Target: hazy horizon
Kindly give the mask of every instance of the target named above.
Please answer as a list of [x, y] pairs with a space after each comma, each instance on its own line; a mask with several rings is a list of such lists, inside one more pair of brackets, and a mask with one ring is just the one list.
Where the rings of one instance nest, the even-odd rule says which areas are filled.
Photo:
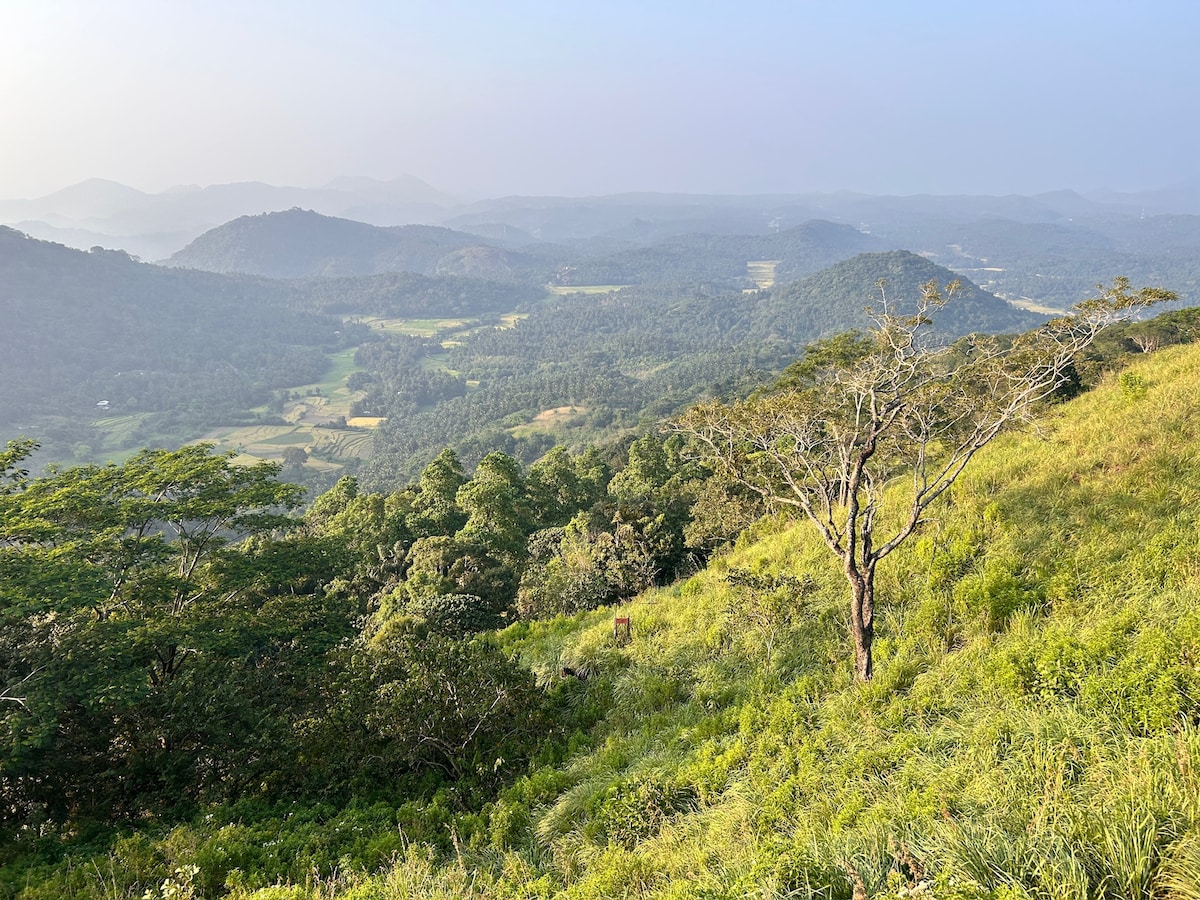
[[530, 0], [495, 6], [478, 2], [361, 2], [337, 11], [318, 3], [173, 3], [121, 0], [101, 5], [72, 0], [0, 5], [0, 78], [17, 89], [0, 92], [0, 115], [9, 139], [0, 143], [0, 199], [36, 198], [96, 177], [154, 194], [176, 186], [250, 182], [313, 188], [345, 175], [387, 180], [410, 175], [455, 196], [553, 195], [586, 196], [643, 191], [708, 194], [820, 193], [843, 190], [880, 194], [1034, 194], [1058, 189], [1136, 191], [1196, 183], [1200, 61], [1189, 46], [1200, 25], [1200, 11], [1185, 2], [1014, 4], [990, 10], [945, 2], [917, 2], [880, 9], [866, 2], [754, 6], [707, 2], [640, 5], [624, 0], [587, 8]]

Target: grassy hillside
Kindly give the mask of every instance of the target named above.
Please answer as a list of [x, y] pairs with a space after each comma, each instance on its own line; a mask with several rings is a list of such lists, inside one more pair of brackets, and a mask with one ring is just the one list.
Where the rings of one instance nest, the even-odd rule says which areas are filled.
[[[566, 758], [517, 780], [470, 843], [437, 863], [413, 845], [390, 873], [329, 894], [350, 897], [850, 897], [858, 882], [867, 895], [891, 894], [926, 881], [936, 897], [1200, 897], [1200, 609], [1198, 426], [1200, 351], [1173, 347], [1047, 418], [1039, 435], [1014, 436], [988, 449], [926, 529], [884, 571], [878, 679], [866, 688], [852, 684], [841, 579], [806, 528], [767, 522], [690, 582], [643, 596], [626, 608], [509, 629], [499, 639], [583, 713], [602, 712], [600, 720]], [[617, 648], [611, 631], [614, 612], [633, 618], [633, 640]], [[586, 682], [562, 678], [562, 666], [590, 674]]]
[[[509, 627], [493, 640], [533, 672], [549, 694], [556, 724], [542, 754], [480, 814], [446, 791], [425, 806], [278, 807], [267, 816], [251, 804], [219, 809], [165, 834], [131, 834], [93, 855], [3, 884], [13, 897], [227, 897], [269, 900], [412, 898], [682, 898], [927, 896], [941, 898], [1200, 898], [1200, 504], [1200, 348], [1183, 346], [1157, 352], [1044, 418], [1036, 433], [1009, 436], [988, 447], [920, 534], [888, 560], [881, 572], [877, 678], [866, 687], [853, 682], [842, 578], [807, 526], [765, 519], [693, 577], [615, 608]], [[630, 616], [633, 636], [621, 646], [613, 638], [613, 616]]]

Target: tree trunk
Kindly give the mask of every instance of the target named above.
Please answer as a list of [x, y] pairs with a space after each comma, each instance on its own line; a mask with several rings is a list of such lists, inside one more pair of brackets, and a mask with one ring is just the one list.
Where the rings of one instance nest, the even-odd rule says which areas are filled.
[[864, 574], [848, 567], [846, 574], [851, 588], [852, 597], [851, 620], [851, 633], [855, 655], [855, 672], [857, 680], [861, 682], [869, 682], [873, 676], [872, 645], [873, 641], [873, 615], [874, 597], [873, 570]]

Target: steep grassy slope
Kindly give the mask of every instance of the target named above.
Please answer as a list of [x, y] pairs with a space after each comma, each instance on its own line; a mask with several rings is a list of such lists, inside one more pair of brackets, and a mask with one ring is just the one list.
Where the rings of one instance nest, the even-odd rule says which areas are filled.
[[929, 880], [937, 897], [1195, 897], [1200, 891], [1200, 607], [1200, 464], [1200, 351], [1173, 347], [1047, 418], [1040, 435], [1014, 436], [989, 449], [925, 530], [886, 567], [878, 679], [867, 688], [852, 684], [840, 578], [806, 528], [768, 523], [688, 583], [644, 596], [619, 613], [632, 616], [635, 638], [623, 649], [612, 644], [612, 610], [509, 630], [500, 639], [551, 683], [566, 665], [591, 677], [560, 688], [580, 713], [603, 709], [603, 717], [572, 755], [519, 781], [491, 812], [488, 836], [440, 869], [414, 850], [389, 876], [362, 883], [352, 897], [484, 896], [643, 897], [850, 896], [858, 881], [870, 895]]

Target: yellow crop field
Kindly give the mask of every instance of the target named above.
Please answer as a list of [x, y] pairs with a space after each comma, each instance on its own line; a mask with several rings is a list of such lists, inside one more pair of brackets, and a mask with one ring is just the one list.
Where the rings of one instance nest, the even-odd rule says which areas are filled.
[[285, 450], [294, 447], [340, 459], [369, 457], [373, 438], [369, 431], [358, 429], [316, 426], [299, 424], [292, 426], [253, 426], [215, 429], [203, 436], [202, 440], [214, 442], [220, 450], [230, 450], [261, 459], [281, 459]]
[[312, 449], [318, 453], [339, 459], [360, 458], [369, 458], [373, 443], [373, 436], [367, 432], [336, 429], [314, 429], [312, 433], [313, 441]]
[[780, 261], [776, 260], [747, 261], [747, 275], [757, 286], [761, 290], [770, 289], [775, 283], [776, 271]]

